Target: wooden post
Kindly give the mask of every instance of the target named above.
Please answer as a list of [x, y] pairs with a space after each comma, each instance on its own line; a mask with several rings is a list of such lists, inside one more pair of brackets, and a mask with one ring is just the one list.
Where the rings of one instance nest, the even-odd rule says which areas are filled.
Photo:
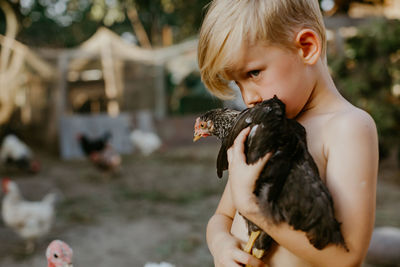
[[57, 82], [52, 86], [56, 87], [51, 91], [51, 107], [50, 122], [48, 128], [47, 134], [48, 138], [50, 144], [54, 144], [57, 142], [57, 138], [62, 116], [64, 116], [66, 108], [67, 84], [68, 65], [69, 57], [69, 51], [64, 51], [59, 54], [57, 65], [58, 63], [58, 77]]
[[163, 46], [169, 46], [173, 44], [173, 34], [171, 26], [167, 25], [165, 25], [162, 30], [162, 34]]
[[149, 40], [148, 36], [139, 18], [136, 8], [132, 2], [128, 7], [127, 14], [130, 21], [135, 32], [139, 42], [142, 47], [151, 49], [151, 44]]
[[166, 114], [166, 102], [165, 87], [164, 66], [165, 65], [156, 65], [154, 66], [155, 76], [156, 81], [155, 84], [156, 95], [155, 98], [155, 116], [157, 119], [161, 119], [165, 118]]

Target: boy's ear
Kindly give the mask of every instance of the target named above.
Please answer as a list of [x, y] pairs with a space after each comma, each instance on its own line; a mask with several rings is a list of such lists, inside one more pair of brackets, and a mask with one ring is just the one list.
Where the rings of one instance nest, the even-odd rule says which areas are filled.
[[319, 37], [317, 33], [314, 31], [310, 29], [304, 29], [297, 33], [295, 41], [297, 46], [299, 50], [300, 55], [305, 63], [308, 64], [313, 65], [317, 62], [320, 57], [322, 50], [321, 42]]

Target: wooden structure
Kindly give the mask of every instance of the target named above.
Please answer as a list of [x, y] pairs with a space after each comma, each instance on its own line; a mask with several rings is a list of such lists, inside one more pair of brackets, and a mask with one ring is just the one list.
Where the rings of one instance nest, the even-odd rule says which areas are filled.
[[[116, 34], [105, 28], [100, 28], [91, 38], [75, 49], [61, 51], [58, 55], [58, 68], [59, 72], [57, 90], [54, 105], [56, 112], [55, 118], [58, 122], [61, 154], [63, 158], [70, 158], [82, 156], [81, 152], [77, 146], [75, 137], [78, 132], [84, 132], [93, 136], [99, 136], [105, 131], [111, 129], [116, 140], [112, 139], [111, 142], [120, 153], [130, 153], [132, 149], [128, 141], [130, 130], [138, 125], [133, 125], [134, 119], [134, 114], [143, 114], [143, 111], [148, 111], [157, 119], [163, 119], [166, 115], [167, 105], [165, 93], [165, 68], [178, 68], [172, 62], [189, 53], [194, 59], [197, 45], [197, 40], [161, 49], [145, 49], [125, 42]], [[191, 71], [193, 67], [180, 72], [176, 79], [181, 79], [185, 71]], [[192, 64], [197, 68], [196, 60]]]
[[52, 80], [54, 76], [53, 67], [47, 62], [36, 55], [33, 51], [23, 44], [15, 40], [17, 32], [18, 25], [16, 17], [10, 6], [5, 2], [0, 2], [0, 6], [6, 17], [7, 24], [6, 35], [0, 35], [0, 125], [6, 124], [16, 109], [20, 111], [22, 123], [28, 123], [34, 121], [38, 121], [37, 114], [32, 112], [32, 110], [42, 110], [44, 103], [47, 83]]

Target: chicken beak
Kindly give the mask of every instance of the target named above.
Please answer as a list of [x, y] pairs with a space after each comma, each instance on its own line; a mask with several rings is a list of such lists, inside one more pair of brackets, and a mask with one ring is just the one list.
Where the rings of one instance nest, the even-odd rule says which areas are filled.
[[194, 135], [193, 142], [195, 142], [201, 138], [203, 136], [199, 135]]

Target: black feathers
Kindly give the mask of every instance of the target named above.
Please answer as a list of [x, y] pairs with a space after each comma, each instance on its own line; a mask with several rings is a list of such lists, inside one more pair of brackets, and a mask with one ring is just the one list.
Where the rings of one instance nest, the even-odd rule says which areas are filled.
[[[286, 222], [296, 230], [300, 230], [305, 232], [311, 244], [318, 249], [322, 249], [332, 243], [347, 248], [340, 230], [340, 224], [334, 217], [333, 201], [328, 189], [319, 176], [318, 169], [312, 157], [307, 149], [305, 129], [296, 121], [285, 117], [285, 106], [278, 98], [274, 97], [245, 110], [240, 113], [229, 110], [223, 111], [235, 115], [231, 121], [228, 133], [224, 136], [219, 136], [222, 142], [217, 161], [217, 173], [220, 178], [224, 170], [228, 169], [227, 151], [232, 145], [238, 134], [246, 127], [252, 127], [245, 144], [245, 151], [247, 163], [254, 163], [271, 151], [272, 154], [256, 182], [254, 193], [257, 196], [260, 208], [267, 219], [276, 224]], [[268, 249], [273, 240], [263, 232], [256, 242], [255, 247], [259, 249]], [[220, 124], [221, 111], [211, 116], [210, 110], [208, 117], [213, 117], [214, 128]], [[261, 230], [255, 225], [248, 221], [249, 231]], [[215, 129], [214, 133], [219, 132]]]
[[78, 134], [78, 136], [77, 137], [82, 150], [86, 156], [90, 156], [93, 153], [95, 153], [103, 151], [106, 147], [111, 137], [111, 133], [108, 131], [96, 138], [91, 138], [85, 134]]

